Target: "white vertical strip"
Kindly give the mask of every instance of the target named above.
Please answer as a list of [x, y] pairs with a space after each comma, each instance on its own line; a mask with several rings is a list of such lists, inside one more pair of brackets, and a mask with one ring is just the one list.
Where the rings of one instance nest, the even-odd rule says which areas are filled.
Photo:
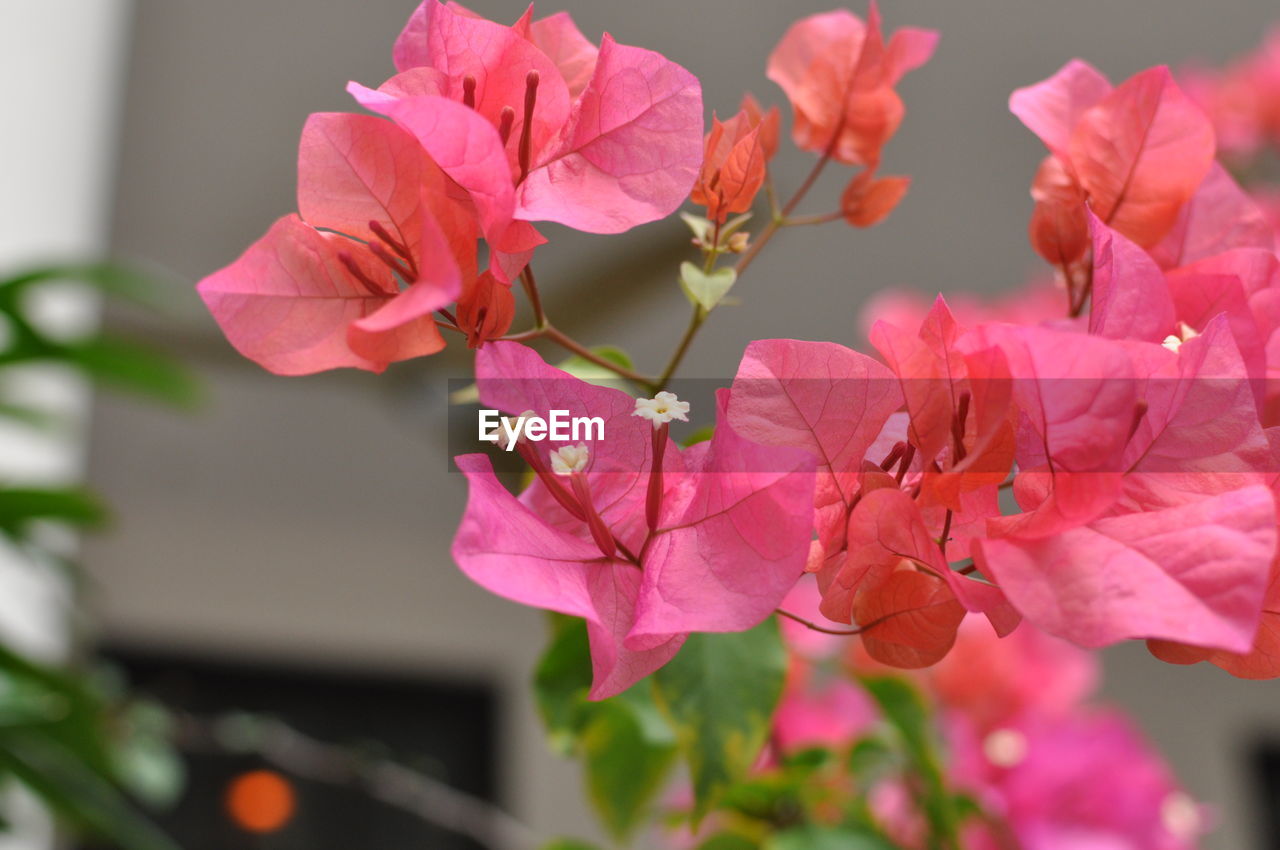
[[[12, 273], [33, 263], [94, 258], [105, 250], [108, 234], [108, 214], [126, 58], [129, 0], [11, 0], [0, 4], [0, 78], [7, 81], [3, 124], [0, 128], [0, 274]], [[70, 376], [46, 369], [31, 369], [3, 388], [64, 417], [77, 426], [54, 434], [37, 434], [12, 423], [0, 423], [0, 481], [42, 482], [75, 480], [82, 472], [84, 426], [89, 404], [88, 389]], [[19, 552], [0, 548], [0, 638], [40, 657], [57, 657], [67, 650], [68, 632], [65, 617], [67, 590], [54, 572], [26, 562]], [[0, 837], [0, 850], [44, 850], [54, 845], [48, 815], [26, 795], [10, 794], [1, 803], [14, 829]], [[62, 292], [42, 306], [60, 321], [81, 325], [96, 313], [95, 300], [86, 293]]]
[[[93, 258], [106, 248], [108, 201], [116, 152], [118, 118], [121, 110], [129, 3], [125, 0], [42, 0], [0, 4], [0, 79], [8, 80], [4, 124], [0, 131], [0, 274], [16, 271], [32, 263]], [[0, 635], [44, 655], [58, 652], [64, 639], [59, 617], [61, 591], [47, 575], [9, 557], [0, 558]], [[82, 433], [74, 430], [42, 435], [13, 423], [0, 422], [0, 481], [74, 481], [83, 466]], [[18, 387], [3, 387], [82, 423], [87, 410], [88, 392], [72, 379], [46, 370], [24, 375]], [[80, 324], [95, 311], [92, 297], [68, 291], [46, 307], [61, 321]]]

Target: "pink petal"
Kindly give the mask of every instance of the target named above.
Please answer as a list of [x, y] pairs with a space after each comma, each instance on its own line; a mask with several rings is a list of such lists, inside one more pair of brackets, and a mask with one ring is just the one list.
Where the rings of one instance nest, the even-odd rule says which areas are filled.
[[1093, 210], [1104, 222], [1145, 248], [1154, 245], [1172, 229], [1183, 204], [1190, 200], [1211, 168], [1215, 151], [1213, 127], [1200, 109], [1178, 88], [1167, 68], [1159, 67], [1134, 75], [1081, 117], [1070, 139], [1069, 159], [1078, 179], [1090, 197]]
[[1102, 223], [1093, 213], [1088, 212], [1092, 237], [1094, 270], [1089, 333], [1103, 337], [1161, 342], [1174, 330], [1175, 310], [1164, 276], [1159, 267], [1143, 249]]
[[684, 643], [687, 635], [679, 634], [646, 643], [642, 648], [628, 648], [625, 638], [635, 618], [636, 603], [642, 581], [642, 571], [634, 566], [615, 563], [592, 573], [590, 588], [597, 615], [588, 625], [593, 667], [593, 682], [589, 697], [594, 700], [604, 699], [622, 692], [669, 661]]
[[[368, 351], [379, 356], [371, 359], [352, 349], [348, 342], [348, 326], [392, 302], [399, 295], [390, 272], [358, 243], [320, 233], [293, 215], [281, 219], [234, 264], [202, 280], [197, 289], [230, 342], [245, 356], [277, 374], [298, 375], [347, 366], [380, 372], [391, 360], [437, 352], [445, 344], [433, 322], [418, 325], [413, 340], [396, 346], [393, 352]], [[340, 258], [344, 252], [381, 291], [372, 292], [351, 274]]]
[[437, 94], [461, 104], [465, 77], [475, 80], [474, 110], [496, 128], [503, 108], [510, 107], [515, 111], [515, 120], [507, 146], [513, 161], [523, 127], [526, 78], [531, 70], [539, 73], [536, 107], [533, 112], [532, 146], [535, 154], [556, 137], [568, 118], [570, 109], [569, 91], [559, 70], [549, 57], [512, 28], [458, 10], [437, 0], [425, 0], [413, 14], [397, 41], [392, 54], [398, 71], [403, 71], [422, 66], [433, 68], [442, 75], [444, 86]]
[[1251, 647], [1276, 543], [1275, 505], [1267, 488], [1254, 486], [1177, 507], [1098, 520], [1090, 525], [1035, 540], [995, 539], [979, 543], [980, 568], [994, 577], [1016, 607], [1042, 629], [1086, 647], [1098, 647], [1133, 638], [1169, 638], [1193, 644], [1244, 652]]
[[1181, 210], [1173, 227], [1162, 241], [1152, 249], [1152, 256], [1165, 268], [1177, 267], [1236, 248], [1256, 248], [1274, 252], [1276, 246], [1275, 230], [1265, 213], [1243, 190], [1220, 164], [1215, 162], [1192, 198]]
[[814, 457], [804, 450], [765, 445], [750, 441], [735, 431], [725, 410], [730, 394], [722, 390], [719, 395], [720, 414], [714, 435], [698, 467], [689, 470], [693, 492], [680, 514], [664, 521], [645, 558], [644, 580], [629, 644], [659, 635], [693, 631], [728, 632], [752, 628], [771, 614], [803, 574], [813, 527], [812, 509]]
[[694, 182], [702, 156], [702, 91], [696, 78], [680, 66], [651, 51], [620, 45], [605, 35], [593, 76], [577, 102], [557, 145], [539, 160], [519, 189], [518, 214], [520, 219], [553, 221], [592, 233], [615, 233], [667, 216], [683, 202]]
[[298, 207], [300, 216], [312, 226], [331, 229], [368, 242], [376, 238], [367, 223], [378, 221], [403, 245], [416, 254], [421, 235], [422, 201], [420, 191], [426, 172], [437, 169], [414, 138], [390, 122], [371, 116], [336, 113], [311, 114], [303, 130], [299, 153], [298, 182]]
[[500, 596], [527, 605], [586, 618], [593, 662], [592, 700], [616, 695], [669, 660], [684, 642], [683, 634], [637, 652], [626, 649], [621, 641], [631, 623], [635, 597], [640, 581], [640, 571], [632, 565], [605, 561], [590, 541], [553, 528], [518, 501], [498, 482], [486, 455], [461, 456], [455, 460], [468, 479], [470, 490], [467, 508], [452, 547], [452, 555], [464, 573], [479, 585]]
[[558, 68], [568, 88], [569, 96], [576, 100], [585, 89], [595, 70], [599, 49], [580, 32], [569, 13], [563, 11], [533, 22], [529, 29], [529, 38], [535, 46], [547, 55]]
[[1091, 65], [1081, 59], [1073, 59], [1051, 77], [1037, 84], [1015, 90], [1009, 100], [1009, 109], [1029, 129], [1036, 134], [1051, 152], [1059, 157], [1066, 158], [1072, 132], [1084, 113], [1113, 91], [1110, 82]]
[[440, 335], [431, 314], [455, 301], [461, 293], [462, 281], [460, 270], [453, 258], [450, 242], [428, 207], [427, 190], [424, 186], [421, 204], [423, 212], [419, 217], [419, 236], [413, 243], [417, 249], [418, 278], [406, 289], [377, 311], [352, 323], [348, 339], [353, 350], [368, 358], [394, 361], [413, 356], [428, 325], [435, 337]]

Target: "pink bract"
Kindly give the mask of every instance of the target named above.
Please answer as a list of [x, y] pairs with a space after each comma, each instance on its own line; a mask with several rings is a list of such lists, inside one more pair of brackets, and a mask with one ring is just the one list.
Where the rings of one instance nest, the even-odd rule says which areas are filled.
[[[599, 699], [621, 691], [671, 658], [689, 631], [745, 631], [770, 615], [803, 572], [812, 521], [807, 505], [813, 486], [813, 459], [803, 451], [759, 445], [740, 436], [722, 417], [714, 439], [681, 452], [672, 444], [664, 453], [664, 497], [658, 529], [650, 536], [644, 519], [652, 424], [631, 415], [635, 400], [618, 390], [587, 384], [545, 364], [533, 351], [514, 343], [491, 343], [477, 354], [477, 377], [483, 403], [513, 413], [562, 409], [604, 418], [606, 439], [590, 442], [591, 465], [584, 475], [599, 514], [615, 535], [621, 552], [638, 553], [638, 565], [621, 556], [605, 557], [585, 528], [538, 481], [518, 499], [499, 485], [485, 456], [465, 455], [456, 460], [471, 483], [471, 497], [452, 551], [466, 575], [489, 590], [518, 602], [587, 618], [595, 673], [592, 696]], [[556, 449], [559, 444], [550, 441], [535, 444], [540, 454]]]

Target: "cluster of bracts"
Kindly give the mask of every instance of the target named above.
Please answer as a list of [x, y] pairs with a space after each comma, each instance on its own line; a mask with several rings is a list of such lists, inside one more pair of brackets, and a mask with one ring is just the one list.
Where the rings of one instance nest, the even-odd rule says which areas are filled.
[[[505, 26], [426, 0], [395, 44], [396, 75], [375, 90], [352, 84], [351, 94], [375, 115], [319, 114], [308, 120], [301, 142], [297, 215], [282, 219], [237, 262], [200, 283], [201, 294], [231, 342], [245, 355], [280, 375], [351, 366], [371, 370], [440, 350], [455, 331], [474, 349], [480, 400], [513, 416], [559, 409], [604, 420], [604, 439], [583, 446], [525, 442], [517, 447], [536, 475], [518, 498], [501, 485], [483, 453], [457, 458], [472, 490], [452, 554], [472, 580], [509, 599], [587, 619], [598, 699], [618, 693], [670, 660], [690, 632], [747, 630], [774, 614], [805, 572], [816, 573], [827, 630], [857, 634], [871, 657], [902, 668], [932, 665], [948, 653], [966, 616], [983, 617], [1002, 636], [1023, 620], [1085, 648], [1144, 639], [1158, 658], [1183, 664], [1206, 659], [1240, 677], [1280, 676], [1280, 574], [1276, 571], [1280, 404], [1280, 270], [1274, 225], [1217, 161], [1214, 123], [1162, 67], [1115, 85], [1080, 60], [1011, 98], [1011, 109], [1050, 151], [1033, 182], [1032, 243], [1056, 271], [1057, 287], [987, 307], [895, 306], [870, 328], [873, 357], [832, 342], [752, 341], [732, 384], [719, 392], [713, 437], [683, 449], [668, 437], [669, 421], [686, 416], [683, 404], [584, 382], [548, 364], [523, 342], [553, 334], [536, 302], [534, 331], [511, 335], [517, 280], [537, 302], [529, 261], [544, 240], [533, 224], [546, 220], [593, 233], [614, 233], [670, 215], [688, 198], [706, 208], [710, 255], [749, 251], [745, 231], [720, 241], [728, 216], [751, 209], [778, 148], [779, 116], [748, 97], [737, 115], [705, 131], [700, 89], [693, 74], [652, 51], [584, 38], [565, 13]], [[794, 143], [830, 162], [859, 166], [836, 216], [863, 227], [883, 219], [905, 194], [906, 178], [877, 176], [881, 150], [903, 119], [898, 80], [930, 59], [937, 34], [906, 28], [885, 40], [874, 5], [866, 21], [842, 10], [798, 21], [771, 54], [768, 71], [792, 104]]]

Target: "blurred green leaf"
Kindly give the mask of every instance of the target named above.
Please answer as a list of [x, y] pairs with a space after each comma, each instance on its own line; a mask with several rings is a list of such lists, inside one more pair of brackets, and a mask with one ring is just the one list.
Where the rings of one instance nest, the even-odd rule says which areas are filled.
[[590, 717], [581, 737], [590, 797], [610, 833], [619, 840], [625, 840], [640, 823], [649, 803], [660, 789], [676, 755], [675, 736], [650, 697], [651, 689], [639, 685], [612, 699], [593, 704], [589, 709]]
[[697, 850], [760, 850], [760, 844], [754, 840], [737, 832], [720, 832], [708, 838], [698, 845]]
[[24, 537], [26, 528], [31, 523], [37, 521], [54, 521], [84, 527], [100, 526], [106, 519], [106, 509], [94, 495], [80, 488], [0, 488], [0, 529], [16, 537]]
[[557, 838], [543, 845], [539, 850], [601, 850], [597, 845], [574, 839], [562, 838]]
[[0, 289], [10, 296], [22, 290], [38, 285], [49, 283], [77, 283], [90, 286], [112, 296], [125, 299], [152, 308], [161, 307], [164, 299], [160, 295], [164, 290], [158, 286], [152, 276], [123, 264], [108, 262], [56, 265], [32, 269], [0, 281]]
[[638, 824], [651, 800], [660, 788], [675, 758], [675, 736], [652, 700], [651, 689], [640, 685], [605, 701], [588, 700], [592, 671], [586, 627], [584, 620], [552, 614], [552, 640], [535, 671], [535, 696], [553, 748], [564, 755], [578, 754], [583, 758], [590, 800], [611, 834], [619, 840], [625, 839]]
[[109, 839], [127, 850], [180, 850], [180, 848], [133, 808], [113, 786], [58, 740], [28, 730], [21, 734], [0, 732], [0, 764], [57, 812], [82, 829]]
[[585, 620], [551, 613], [552, 639], [535, 670], [534, 681], [535, 698], [553, 749], [562, 755], [573, 754], [582, 722], [581, 714], [591, 683], [592, 671]]
[[931, 713], [920, 690], [907, 679], [890, 676], [866, 676], [860, 678], [861, 683], [877, 704], [886, 720], [899, 735], [909, 764], [908, 771], [916, 780], [918, 799], [933, 836], [942, 838], [947, 846], [955, 846], [959, 817], [955, 799], [947, 789], [937, 747]]
[[199, 399], [198, 386], [188, 371], [156, 350], [107, 336], [66, 347], [66, 356], [69, 363], [81, 369], [92, 378], [115, 388], [129, 391], [180, 407], [192, 408]]
[[699, 443], [709, 441], [714, 437], [715, 425], [705, 425], [696, 429], [683, 440], [682, 446], [686, 448]]
[[185, 764], [170, 742], [172, 737], [172, 718], [158, 703], [138, 702], [130, 705], [121, 722], [127, 732], [113, 746], [114, 767], [121, 784], [136, 797], [154, 807], [168, 807], [176, 803], [183, 789], [185, 777]]
[[[576, 354], [558, 364], [558, 368], [588, 383], [630, 391], [630, 382], [615, 373]], [[631, 359], [623, 349], [611, 346], [597, 346], [590, 349], [592, 353], [627, 370], [635, 368]]]
[[763, 844], [763, 850], [898, 850], [895, 845], [874, 834], [847, 828], [829, 827], [814, 825], [806, 825], [779, 832], [769, 837]]
[[787, 659], [776, 622], [771, 618], [750, 631], [727, 634], [692, 634], [673, 660], [653, 674], [659, 701], [676, 729], [680, 749], [690, 769], [695, 797], [694, 822], [698, 822], [724, 790], [747, 774], [766, 740], [785, 677]]

